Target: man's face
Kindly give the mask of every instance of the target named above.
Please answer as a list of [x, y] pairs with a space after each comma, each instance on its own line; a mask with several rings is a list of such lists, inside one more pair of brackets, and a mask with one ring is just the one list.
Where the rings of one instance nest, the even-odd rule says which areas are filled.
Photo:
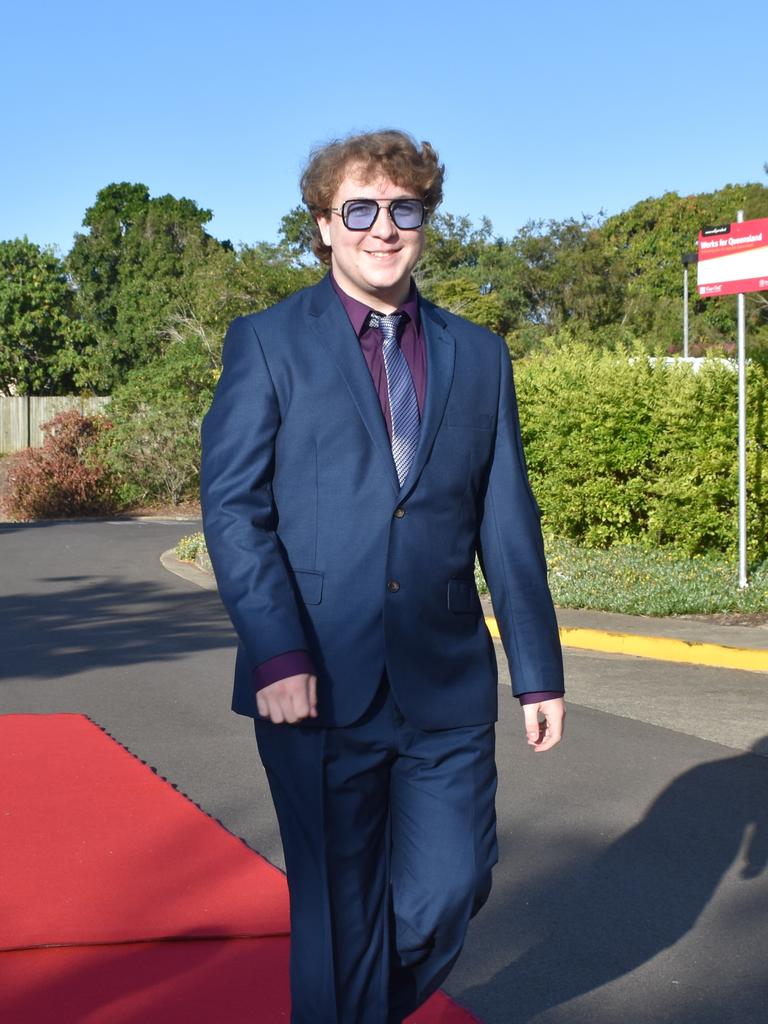
[[423, 228], [404, 230], [397, 227], [385, 207], [392, 199], [419, 198], [415, 193], [384, 178], [367, 181], [361, 179], [359, 169], [350, 168], [333, 198], [332, 206], [339, 211], [344, 202], [351, 199], [372, 198], [383, 204], [371, 228], [363, 231], [348, 230], [339, 213], [330, 213], [317, 219], [323, 240], [332, 250], [332, 268], [335, 279], [344, 292], [364, 303], [386, 313], [394, 311], [405, 299], [409, 290], [411, 273], [421, 254], [424, 240]]

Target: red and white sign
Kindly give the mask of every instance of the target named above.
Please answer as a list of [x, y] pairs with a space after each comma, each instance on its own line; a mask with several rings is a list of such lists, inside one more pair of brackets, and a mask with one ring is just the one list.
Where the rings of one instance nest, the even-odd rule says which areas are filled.
[[768, 217], [702, 230], [698, 235], [697, 290], [700, 297], [716, 296], [756, 291], [768, 290]]

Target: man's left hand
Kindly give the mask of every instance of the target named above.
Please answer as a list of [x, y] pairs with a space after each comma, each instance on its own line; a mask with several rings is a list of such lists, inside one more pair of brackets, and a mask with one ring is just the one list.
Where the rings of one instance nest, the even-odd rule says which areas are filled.
[[[550, 749], [561, 741], [563, 733], [565, 714], [565, 703], [563, 698], [556, 698], [536, 703], [523, 705], [527, 742], [537, 752], [542, 752]], [[539, 712], [543, 716], [543, 720], [539, 721]]]

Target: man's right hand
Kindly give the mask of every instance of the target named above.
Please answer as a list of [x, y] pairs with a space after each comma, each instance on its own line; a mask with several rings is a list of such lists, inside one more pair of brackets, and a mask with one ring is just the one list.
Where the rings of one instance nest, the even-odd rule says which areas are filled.
[[257, 691], [256, 698], [259, 714], [276, 724], [294, 724], [308, 718], [317, 718], [317, 679], [315, 675], [299, 674], [279, 680]]

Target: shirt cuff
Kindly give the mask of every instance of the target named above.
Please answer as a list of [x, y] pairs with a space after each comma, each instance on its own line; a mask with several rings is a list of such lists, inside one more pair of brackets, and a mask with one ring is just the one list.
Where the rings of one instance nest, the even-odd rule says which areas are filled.
[[518, 698], [522, 706], [533, 703], [536, 703], [551, 699], [562, 698], [565, 694], [561, 691], [537, 691], [521, 694]]
[[287, 652], [278, 655], [255, 667], [252, 672], [253, 688], [258, 691], [269, 685], [280, 680], [294, 675], [305, 674], [316, 675], [315, 668], [308, 652], [301, 650]]

